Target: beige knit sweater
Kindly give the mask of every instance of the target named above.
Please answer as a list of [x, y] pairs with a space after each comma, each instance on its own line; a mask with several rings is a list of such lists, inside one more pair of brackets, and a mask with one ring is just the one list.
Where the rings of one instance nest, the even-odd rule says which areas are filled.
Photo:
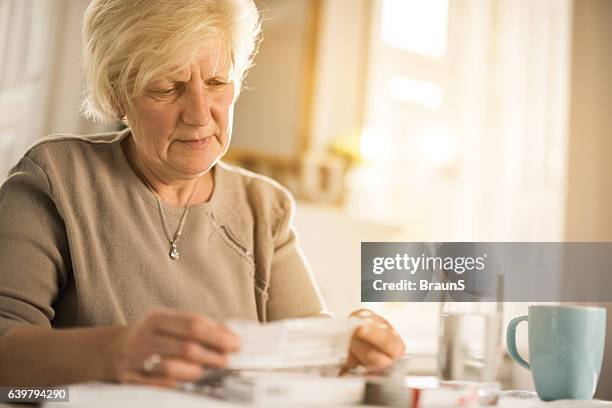
[[[0, 334], [16, 324], [27, 323], [53, 327], [67, 327], [127, 324], [143, 316], [149, 309], [161, 306], [200, 312], [214, 319], [238, 318], [263, 321], [325, 313], [325, 309], [315, 282], [307, 267], [291, 226], [293, 200], [286, 190], [270, 179], [221, 163], [214, 167], [215, 187], [210, 201], [191, 207], [179, 242], [180, 258], [177, 262], [169, 258], [169, 245], [153, 194], [134, 173], [123, 153], [119, 142], [130, 136], [129, 129], [123, 132], [80, 137], [66, 136], [47, 138], [31, 148], [12, 170], [0, 190]], [[184, 209], [164, 206], [170, 230], [176, 229]]]

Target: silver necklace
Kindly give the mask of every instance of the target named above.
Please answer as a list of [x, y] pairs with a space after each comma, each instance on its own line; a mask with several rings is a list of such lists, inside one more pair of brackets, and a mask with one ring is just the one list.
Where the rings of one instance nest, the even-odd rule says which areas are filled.
[[147, 185], [152, 192], [156, 200], [158, 208], [161, 218], [165, 233], [170, 245], [169, 257], [173, 260], [179, 260], [179, 252], [177, 247], [177, 243], [182, 233], [183, 227], [189, 211], [189, 206], [197, 188], [200, 179], [198, 178], [185, 207], [177, 229], [173, 236], [169, 228], [163, 208], [158, 196], [147, 180]]

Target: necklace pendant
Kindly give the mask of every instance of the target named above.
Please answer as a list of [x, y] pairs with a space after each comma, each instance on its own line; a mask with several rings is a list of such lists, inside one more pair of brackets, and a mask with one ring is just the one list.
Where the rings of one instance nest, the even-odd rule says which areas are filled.
[[171, 249], [169, 253], [170, 258], [174, 260], [178, 260], [179, 258], [179, 253], [175, 243], [172, 243], [172, 245]]

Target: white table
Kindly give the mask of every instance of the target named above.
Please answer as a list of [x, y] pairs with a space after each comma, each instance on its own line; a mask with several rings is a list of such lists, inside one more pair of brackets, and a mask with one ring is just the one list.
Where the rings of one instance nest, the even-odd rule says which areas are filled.
[[[194, 408], [227, 408], [252, 407], [253, 405], [228, 402], [201, 395], [172, 390], [134, 385], [121, 385], [101, 383], [90, 383], [70, 386], [70, 401], [66, 403], [49, 403], [42, 406], [50, 408], [74, 408], [78, 407], [97, 408], [141, 407]], [[498, 406], [504, 408], [612, 408], [612, 402], [598, 401], [565, 401], [543, 402], [535, 398], [518, 398], [502, 396]], [[357, 407], [365, 408], [364, 404]]]

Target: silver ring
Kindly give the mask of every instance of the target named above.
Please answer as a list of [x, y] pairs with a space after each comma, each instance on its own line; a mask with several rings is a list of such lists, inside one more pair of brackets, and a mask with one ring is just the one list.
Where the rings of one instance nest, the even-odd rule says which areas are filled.
[[147, 358], [143, 361], [143, 371], [147, 373], [152, 373], [157, 365], [161, 362], [161, 357], [159, 354], [155, 353], [153, 354], [152, 354]]

